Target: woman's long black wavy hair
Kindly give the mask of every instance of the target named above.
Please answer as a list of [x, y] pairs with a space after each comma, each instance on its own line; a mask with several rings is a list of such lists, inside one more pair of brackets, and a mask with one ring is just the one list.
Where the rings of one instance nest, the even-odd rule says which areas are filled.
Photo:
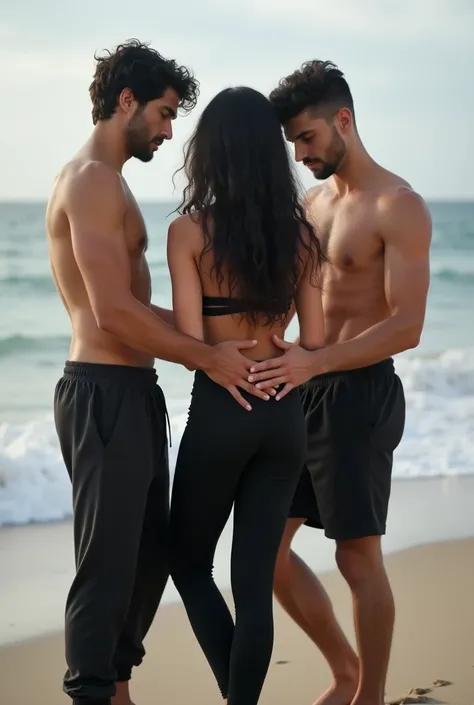
[[224, 279], [228, 277], [229, 293], [252, 303], [246, 317], [255, 324], [264, 318], [267, 325], [285, 321], [290, 302], [294, 296], [304, 264], [308, 256], [312, 259], [308, 264], [316, 274], [324, 258], [315, 232], [305, 216], [279, 120], [269, 100], [256, 90], [246, 87], [223, 89], [205, 108], [185, 149], [184, 169], [188, 180], [178, 211], [185, 214], [198, 214], [205, 241], [202, 256], [212, 250], [214, 262], [213, 268], [220, 289]]

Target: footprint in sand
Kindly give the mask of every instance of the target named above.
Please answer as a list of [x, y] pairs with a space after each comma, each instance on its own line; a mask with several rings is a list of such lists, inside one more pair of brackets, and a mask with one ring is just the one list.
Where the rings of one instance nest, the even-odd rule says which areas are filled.
[[389, 702], [388, 705], [405, 705], [421, 703], [431, 703], [436, 702], [431, 699], [423, 695], [409, 694]]
[[417, 687], [410, 690], [407, 695], [402, 696], [395, 700], [389, 702], [387, 705], [409, 705], [419, 703], [430, 703], [432, 704], [439, 703], [439, 701], [429, 697], [427, 697], [427, 694], [432, 692], [432, 688], [435, 688], [444, 687], [452, 685], [452, 682], [439, 679], [434, 681], [431, 688], [421, 688]]

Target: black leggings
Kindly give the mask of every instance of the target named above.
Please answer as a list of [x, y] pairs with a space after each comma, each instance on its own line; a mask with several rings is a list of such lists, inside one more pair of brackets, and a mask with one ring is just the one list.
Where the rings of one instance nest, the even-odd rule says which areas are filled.
[[[273, 646], [273, 580], [277, 554], [294, 492], [305, 459], [306, 437], [304, 418], [298, 390], [294, 390], [277, 403], [273, 398], [265, 402], [249, 395], [253, 410], [249, 412], [240, 407], [226, 390], [213, 382], [202, 372], [196, 372], [188, 421], [180, 446], [176, 467], [171, 504], [170, 547], [170, 567], [173, 580], [181, 596], [193, 629], [214, 673], [223, 697], [228, 699], [229, 705], [256, 705], [267, 673]], [[212, 577], [214, 555], [217, 543], [233, 507], [234, 525], [231, 561], [231, 579], [235, 608], [235, 625], [225, 602]]]

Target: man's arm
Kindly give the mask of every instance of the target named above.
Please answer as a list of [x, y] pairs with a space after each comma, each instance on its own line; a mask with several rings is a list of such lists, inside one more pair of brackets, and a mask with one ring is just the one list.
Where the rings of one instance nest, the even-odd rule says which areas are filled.
[[175, 331], [132, 295], [130, 286], [131, 282], [130, 267], [123, 226], [126, 203], [121, 180], [118, 174], [101, 163], [90, 163], [76, 177], [71, 186], [66, 208], [71, 230], [71, 240], [75, 258], [86, 288], [92, 310], [100, 329], [117, 337], [132, 348], [145, 352], [154, 357], [180, 363], [187, 366], [204, 370], [217, 382], [228, 389], [241, 405], [248, 408], [248, 404], [237, 390], [237, 384], [249, 385], [246, 379], [251, 362], [238, 352], [238, 348], [253, 347], [254, 341], [231, 342], [225, 346], [211, 346]]
[[159, 358], [186, 364], [195, 363], [199, 367], [208, 365], [208, 351], [206, 346], [175, 332], [132, 295], [129, 258], [123, 228], [126, 201], [119, 175], [102, 164], [90, 163], [76, 178], [71, 190], [67, 210], [71, 231], [71, 238], [74, 255], [85, 285], [91, 306], [99, 328], [118, 337], [129, 346]]
[[255, 382], [262, 380], [258, 386], [262, 388], [284, 382], [288, 385], [302, 384], [312, 376], [328, 371], [350, 369], [366, 366], [418, 345], [424, 322], [429, 282], [429, 254], [432, 227], [429, 212], [423, 200], [412, 191], [404, 190], [382, 203], [380, 212], [381, 220], [380, 234], [385, 246], [385, 272], [384, 279], [385, 295], [390, 311], [389, 316], [352, 339], [342, 343], [335, 344], [309, 354], [293, 346], [279, 360], [279, 365], [270, 362], [254, 365], [249, 380]]

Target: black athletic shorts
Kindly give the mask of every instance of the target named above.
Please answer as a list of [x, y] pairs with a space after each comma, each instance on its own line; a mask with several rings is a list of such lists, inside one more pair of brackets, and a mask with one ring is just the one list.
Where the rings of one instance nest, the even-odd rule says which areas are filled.
[[295, 494], [289, 516], [296, 518], [305, 518], [308, 526], [324, 529], [326, 536], [336, 540], [349, 540], [385, 533], [391, 486], [393, 455], [402, 438], [405, 422], [405, 400], [402, 384], [394, 369], [392, 358], [370, 366], [354, 370], [329, 373], [313, 378], [300, 389], [305, 413], [308, 437], [307, 460]]

